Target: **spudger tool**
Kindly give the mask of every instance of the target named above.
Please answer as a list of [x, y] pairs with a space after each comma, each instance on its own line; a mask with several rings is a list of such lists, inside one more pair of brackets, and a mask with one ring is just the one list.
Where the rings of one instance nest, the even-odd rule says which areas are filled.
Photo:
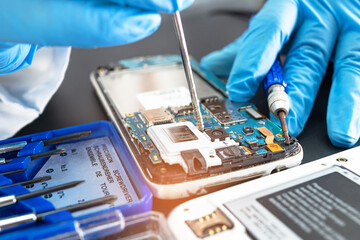
[[280, 60], [277, 58], [266, 76], [264, 81], [264, 85], [265, 91], [268, 95], [267, 99], [270, 112], [277, 118], [280, 120], [281, 126], [285, 139], [286, 144], [290, 144], [290, 139], [285, 118], [288, 114], [290, 105], [290, 101], [288, 96], [286, 92], [287, 84]]
[[109, 204], [117, 200], [117, 196], [112, 195], [78, 204], [65, 207], [46, 212], [38, 214], [32, 213], [4, 219], [0, 219], [0, 232], [6, 229], [7, 229], [18, 226], [23, 224], [38, 221], [42, 221], [45, 216], [58, 212], [66, 210], [66, 211], [73, 212], [79, 211], [98, 206], [102, 205]]
[[[57, 144], [68, 141], [75, 140], [91, 136], [91, 131], [83, 131], [85, 132], [80, 132], [66, 135], [52, 138], [43, 140], [41, 140], [45, 146]], [[1, 145], [0, 146], [0, 154], [1, 154], [21, 149], [22, 148], [29, 143], [26, 141], [18, 141], [20, 142], [9, 143]]]
[[193, 74], [190, 62], [190, 58], [188, 52], [182, 23], [179, 11], [176, 11], [173, 16], [174, 23], [179, 43], [181, 55], [186, 77], [187, 83], [191, 97], [192, 103], [194, 109], [195, 117], [197, 122], [197, 126], [200, 131], [204, 130], [203, 118], [202, 117], [201, 110], [199, 102], [196, 91]]
[[3, 207], [8, 206], [14, 204], [19, 201], [47, 194], [52, 192], [56, 192], [62, 190], [74, 187], [84, 182], [85, 181], [74, 181], [68, 183], [59, 185], [52, 187], [51, 187], [37, 191], [27, 193], [19, 195], [12, 195], [0, 197], [0, 207]]

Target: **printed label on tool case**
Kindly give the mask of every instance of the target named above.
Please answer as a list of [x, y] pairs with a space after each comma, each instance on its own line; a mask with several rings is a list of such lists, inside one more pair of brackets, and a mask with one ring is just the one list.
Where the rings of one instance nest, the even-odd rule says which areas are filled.
[[[49, 160], [44, 165], [35, 177], [51, 176], [52, 180], [27, 186], [30, 191], [33, 191], [76, 180], [86, 180], [84, 183], [75, 188], [48, 194], [44, 196], [47, 200], [51, 201], [56, 208], [60, 208], [66, 206], [75, 204], [110, 195], [116, 195], [118, 198], [110, 207], [114, 205], [120, 205], [138, 201], [138, 197], [129, 179], [111, 142], [108, 137], [101, 137], [83, 141], [59, 145], [58, 148], [66, 149], [66, 152], [59, 155], [51, 156]], [[102, 206], [91, 210], [96, 211], [110, 206]]]

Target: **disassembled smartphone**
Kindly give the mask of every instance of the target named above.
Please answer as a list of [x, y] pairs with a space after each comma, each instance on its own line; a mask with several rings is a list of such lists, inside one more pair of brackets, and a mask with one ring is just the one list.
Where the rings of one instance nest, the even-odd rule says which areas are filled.
[[195, 118], [180, 56], [176, 55], [161, 55], [121, 60], [116, 64], [100, 67], [91, 74], [91, 81], [104, 107], [131, 151], [136, 162], [154, 195], [159, 198], [179, 198], [206, 193], [212, 189], [258, 177], [299, 165], [303, 156], [302, 149], [297, 140], [291, 136], [291, 144], [285, 143], [281, 128], [272, 122], [259, 112], [253, 104], [231, 102], [227, 97], [225, 83], [211, 74], [201, 69], [195, 61], [191, 60], [198, 95], [201, 100], [201, 110], [203, 115], [205, 131], [201, 132], [196, 127]]
[[301, 239], [359, 239], [360, 229], [360, 163], [358, 157], [360, 153], [360, 147], [352, 149], [305, 164], [295, 168], [228, 188], [191, 200], [180, 205], [173, 210], [168, 217], [168, 224], [177, 239], [250, 239], [274, 240]]

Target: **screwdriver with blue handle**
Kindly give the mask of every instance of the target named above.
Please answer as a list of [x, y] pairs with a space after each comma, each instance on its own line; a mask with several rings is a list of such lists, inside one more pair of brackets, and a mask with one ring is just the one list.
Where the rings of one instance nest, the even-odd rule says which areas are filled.
[[286, 92], [287, 84], [281, 63], [278, 57], [277, 58], [266, 76], [264, 80], [264, 89], [268, 96], [267, 99], [270, 112], [277, 118], [280, 120], [281, 126], [285, 139], [286, 144], [290, 144], [290, 139], [287, 127], [286, 120], [285, 119], [289, 112], [290, 102], [289, 98]]

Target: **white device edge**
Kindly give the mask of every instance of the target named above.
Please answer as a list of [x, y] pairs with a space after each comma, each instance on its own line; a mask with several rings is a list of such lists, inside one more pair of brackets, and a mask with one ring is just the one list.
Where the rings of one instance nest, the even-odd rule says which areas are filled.
[[[210, 240], [223, 239], [251, 239], [246, 232], [245, 228], [223, 204], [230, 201], [238, 198], [247, 196], [260, 191], [265, 190], [292, 180], [303, 177], [311, 173], [317, 172], [334, 165], [343, 166], [360, 175], [360, 162], [356, 157], [360, 155], [360, 147], [356, 147], [312, 162], [281, 172], [241, 184], [190, 200], [177, 206], [168, 216], [168, 224], [174, 235], [179, 239], [202, 239], [196, 237], [196, 236], [184, 221], [189, 220], [193, 220], [211, 213], [218, 208], [235, 224], [233, 228], [206, 238]], [[346, 158], [348, 162], [340, 162], [336, 160], [339, 158]]]

